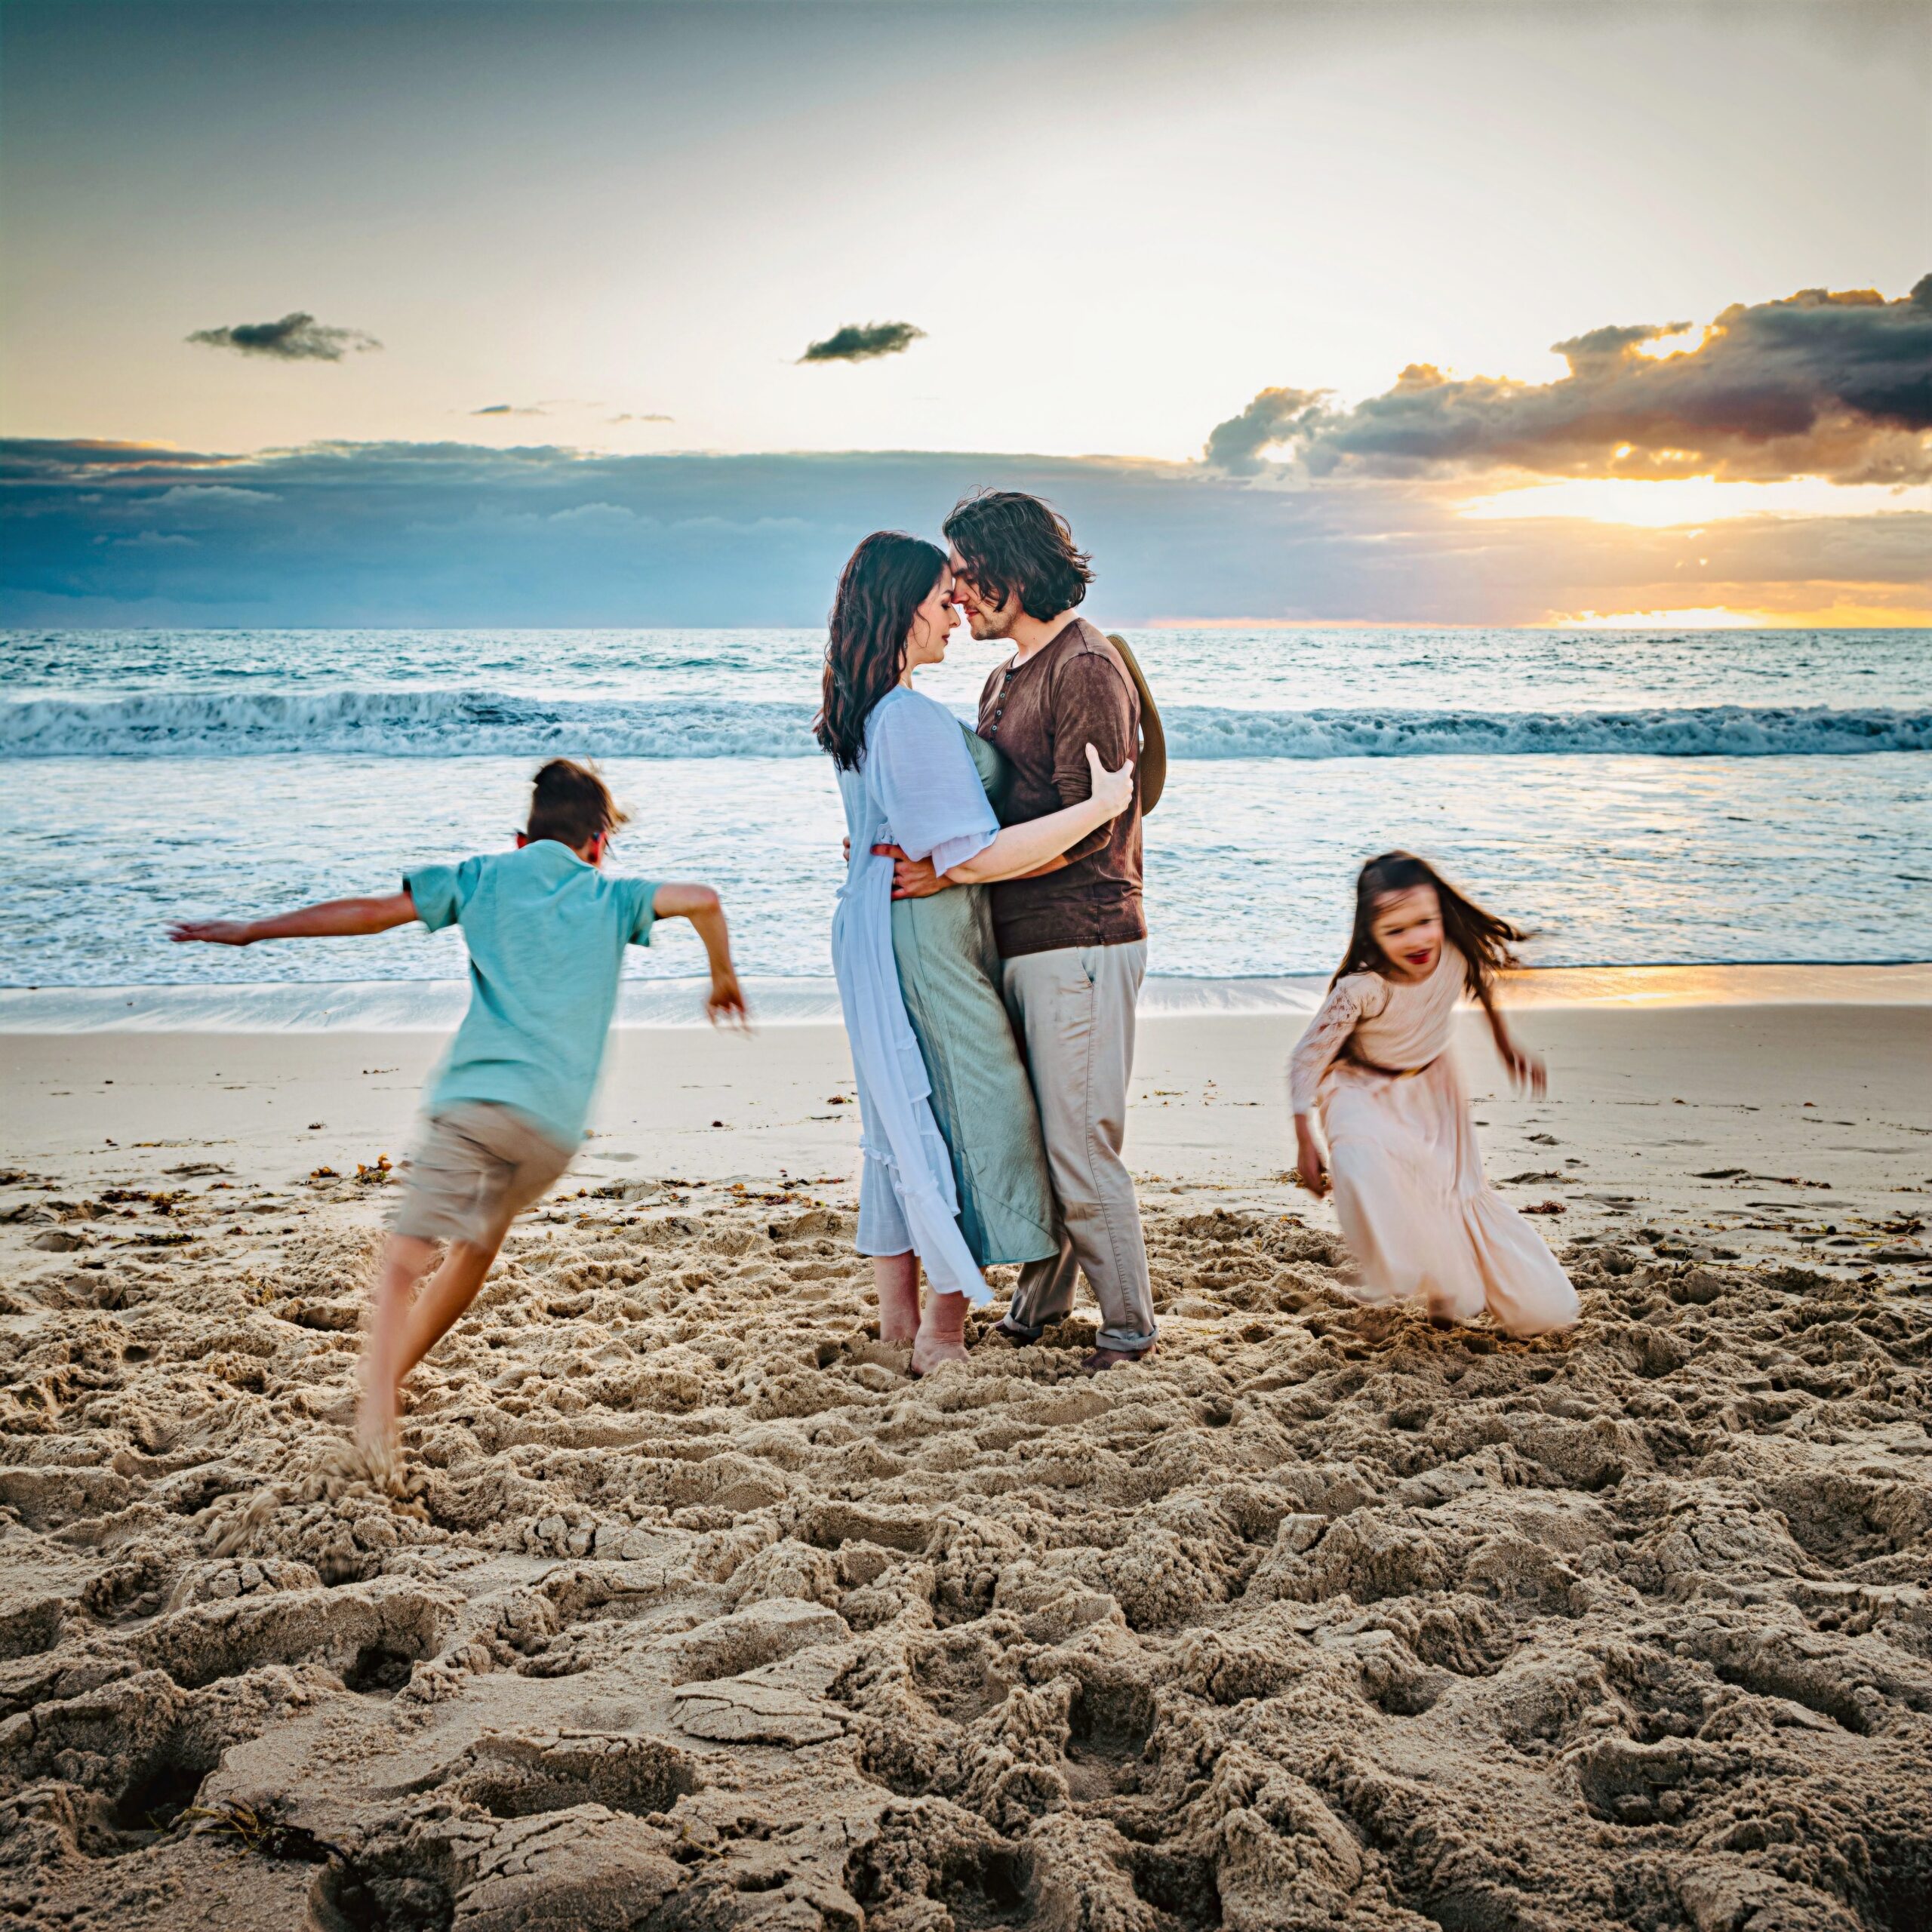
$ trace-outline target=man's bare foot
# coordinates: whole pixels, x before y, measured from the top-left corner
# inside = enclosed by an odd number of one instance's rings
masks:
[[[1091,1377],[1117,1367],[1142,1361],[1153,1354],[1156,1344],[1152,1343],[1139,1350],[1126,1350],[1099,1346],[1084,1358],[1080,1365],[1081,1373]]]
[[[964,1340],[965,1297],[959,1294],[931,1294],[912,1345],[911,1367],[914,1375],[926,1374],[946,1361],[964,1361],[968,1358]]]
[[[991,1336],[998,1338],[1015,1349],[1034,1346],[1040,1341],[1041,1331],[1029,1329],[1012,1322],[1007,1318],[1003,1317],[986,1332]]]

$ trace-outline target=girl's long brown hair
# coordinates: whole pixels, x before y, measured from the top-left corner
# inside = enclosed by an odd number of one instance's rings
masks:
[[[1371,859],[1358,876],[1353,928],[1343,961],[1331,982],[1356,972],[1386,973],[1389,961],[1372,932],[1373,921],[1382,902],[1423,885],[1433,888],[1438,897],[1445,940],[1463,955],[1469,994],[1487,1005],[1497,974],[1521,964],[1512,948],[1529,934],[1477,905],[1441,877],[1426,861],[1402,851],[1391,851]]]
[[[918,608],[937,584],[946,564],[946,555],[932,543],[900,532],[872,533],[861,542],[844,568],[830,617],[820,710],[813,723],[817,740],[842,768],[856,768],[863,748],[865,724],[872,709],[897,684],[904,672],[906,640]]]

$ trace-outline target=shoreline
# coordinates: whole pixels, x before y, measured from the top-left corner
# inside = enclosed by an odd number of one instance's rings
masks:
[[[119,1032],[404,1032],[453,1029],[467,1002],[466,980],[183,982],[112,986],[0,986],[0,1035]],[[1530,968],[1507,978],[1507,1000],[1524,1008],[1811,1005],[1932,1005],[1932,961],[1902,961],[1872,964],[1794,961]],[[1214,1014],[1232,1017],[1312,1013],[1327,987],[1326,974],[1208,977],[1151,975],[1143,990],[1140,1011],[1146,1019]],[[832,979],[746,977],[744,983],[759,1024],[777,1027],[838,1023],[838,992]],[[703,1027],[697,1008],[704,980],[697,977],[625,980],[615,1024],[620,1030]]]
[[[1645,1225],[1697,1225],[1732,1247],[1785,1257],[1841,1241],[1848,1262],[1884,1244],[1852,1232],[1932,1211],[1932,1001],[1921,997],[1829,1002],[1641,998],[1628,989],[1593,1004],[1518,1001],[1516,1030],[1549,1063],[1549,1094],[1540,1100],[1508,1092],[1478,1014],[1460,1015],[1457,1045],[1491,1180],[1517,1205],[1538,1208],[1552,1240]],[[60,1175],[63,1187],[164,1186],[184,1159],[269,1189],[303,1188],[315,1169],[343,1174],[405,1155],[416,1136],[420,1090],[448,1043],[449,1027],[206,1027],[0,1032],[0,1069],[11,1101],[1,1160],[9,1171]],[[715,1033],[703,1025],[632,1026],[618,1030],[571,1188],[669,1177],[680,1191],[811,1184],[832,1205],[856,1205],[859,1114],[843,1026],[831,1020],[768,1025],[750,1036]],[[1209,1193],[1260,1212],[1303,1214],[1333,1227],[1333,1211],[1294,1189],[1284,1066],[1314,995],[1268,1011],[1143,1012],[1130,1100],[1126,1155],[1147,1201]]]

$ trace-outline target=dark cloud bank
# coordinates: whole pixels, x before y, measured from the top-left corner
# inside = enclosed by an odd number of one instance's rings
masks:
[[[1268,449],[1287,451],[1309,477],[1414,478],[1519,470],[1549,475],[1657,478],[1697,475],[1760,481],[1817,475],[1843,483],[1902,483],[1932,479],[1932,275],[1891,301],[1875,291],[1803,291],[1786,299],[1726,309],[1696,345],[1672,352],[1660,348],[1690,329],[1689,322],[1600,328],[1552,346],[1570,364],[1567,376],[1543,385],[1490,377],[1451,378],[1429,365],[1411,365],[1389,391],[1347,409],[1329,409],[1321,392],[1269,389],[1210,435],[1206,460],[1231,474],[1256,474]]]
[[[1461,521],[1434,490],[1401,484],[1262,488],[1198,466],[965,454],[626,456],[459,445],[325,445],[238,459],[122,444],[14,441],[0,447],[0,622],[48,625],[808,626],[822,623],[841,565],[860,536],[881,526],[934,531],[959,495],[986,484],[1036,491],[1061,506],[1097,559],[1096,613],[1121,625],[1171,617],[1482,623],[1534,622],[1549,611],[1771,601],[1780,585],[1807,580],[1846,589],[1847,601],[1911,598],[1932,542],[1932,516],[1748,520],[1709,528],[1694,544],[1682,534],[1581,525]]]
[[[826,339],[810,343],[798,361],[804,364],[870,360],[906,351],[914,340],[923,338],[926,332],[907,321],[845,325]]]
[[[339,362],[348,351],[364,352],[380,349],[383,345],[373,337],[358,330],[321,324],[306,312],[294,312],[272,322],[232,325],[193,331],[186,339],[189,343],[286,361],[315,360]]]
[[[1213,432],[1198,464],[940,452],[645,456],[451,444],[329,444],[238,457],[106,441],[0,443],[0,621],[38,624],[814,625],[822,621],[840,567],[860,536],[881,526],[934,531],[961,494],[988,485],[1035,491],[1062,507],[1100,566],[1097,612],[1121,624],[1175,617],[1510,624],[1559,612],[1729,605],[1774,610],[1923,606],[1932,515],[1730,518],[1699,531],[1459,518],[1454,500],[1473,476],[1818,476],[1884,485],[1932,478],[1932,276],[1904,298],[1819,291],[1727,310],[1694,347],[1653,356],[1688,325],[1609,325],[1558,344],[1570,373],[1540,386],[1410,368],[1387,393],[1340,410],[1318,390],[1270,388]],[[251,354],[330,355],[351,335],[297,315],[254,331],[207,331]],[[901,322],[851,326],[808,350],[808,360],[854,360],[900,349],[919,332]]]

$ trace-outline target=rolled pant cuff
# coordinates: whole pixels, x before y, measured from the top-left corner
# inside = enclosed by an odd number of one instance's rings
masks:
[[[1158,1331],[1153,1329],[1141,1333],[1103,1327],[1097,1334],[1097,1345],[1100,1348],[1122,1352],[1138,1352],[1151,1347],[1157,1340]]]

